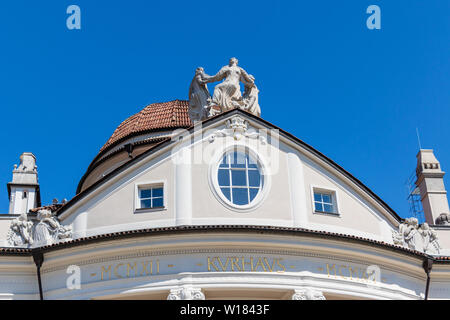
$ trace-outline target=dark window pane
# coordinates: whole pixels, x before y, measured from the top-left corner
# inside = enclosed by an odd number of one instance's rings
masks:
[[[163,198],[154,198],[153,201],[153,207],[163,207]]]
[[[140,198],[150,198],[151,196],[151,189],[141,189],[140,192]]]
[[[141,200],[141,208],[151,208],[151,200],[149,199],[147,200]]]
[[[330,203],[331,203],[331,195],[327,194],[323,194],[322,196],[323,198],[323,202]]]
[[[260,186],[260,175],[258,171],[256,170],[249,170],[248,172],[249,182],[249,186],[257,187]]]
[[[249,203],[248,196],[248,189],[246,188],[234,188],[232,189],[233,195],[233,203],[237,205],[245,205]]]
[[[231,201],[230,194],[230,188],[221,188],[221,190],[225,197],[230,201]]]
[[[230,185],[229,170],[227,169],[219,169],[218,172],[218,180],[219,186],[228,186]]]
[[[240,152],[235,152],[231,154],[231,167],[234,168],[245,168],[245,161],[246,159],[245,154],[244,154]]]
[[[155,197],[162,197],[163,195],[163,188],[154,188],[153,191],[152,196]]]
[[[321,201],[321,194],[317,193],[314,193],[314,201],[322,202]]]
[[[259,191],[259,189],[254,188],[256,189],[251,188],[250,191],[250,202],[253,201],[254,197],[255,198]]]
[[[246,180],[246,174],[245,170],[232,170],[232,185],[235,186],[245,186],[247,185]]]
[[[315,202],[315,211],[319,211],[323,212],[323,207],[321,203]]]
[[[324,204],[324,212],[333,213],[334,211],[333,212],[333,207],[332,205]]]

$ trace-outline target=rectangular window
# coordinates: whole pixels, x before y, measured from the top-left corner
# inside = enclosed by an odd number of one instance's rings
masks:
[[[145,209],[164,208],[164,190],[163,185],[155,185],[151,186],[138,186],[138,205],[137,209]]]
[[[314,212],[325,213],[338,214],[336,203],[336,197],[335,193],[331,191],[321,190],[314,189]]]

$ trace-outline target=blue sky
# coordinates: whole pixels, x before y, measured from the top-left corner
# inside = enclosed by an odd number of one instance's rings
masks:
[[[11,172],[21,153],[27,151],[36,154],[43,204],[55,198],[73,198],[79,180],[89,164],[120,122],[150,103],[187,98],[189,84],[198,65],[212,75],[233,56],[237,57],[241,66],[254,75],[259,89],[262,117],[305,141],[338,163],[368,186],[402,216],[409,216],[405,182],[415,168],[418,149],[416,126],[419,130],[423,148],[433,148],[444,170],[450,170],[450,0],[294,1],[127,1],[18,1],[0,1],[0,105],[1,111],[0,124],[2,147],[0,162],[0,186],[4,187],[0,201],[0,214],[8,211],[7,182],[11,181]],[[81,30],[67,30],[66,25],[66,8],[73,3],[81,7]],[[381,7],[381,30],[368,30],[366,9],[371,3]],[[445,184],[450,188],[448,175]]]

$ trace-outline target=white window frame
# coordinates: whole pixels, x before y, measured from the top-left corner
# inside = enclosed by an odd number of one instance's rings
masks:
[[[212,159],[209,172],[209,179],[210,187],[215,197],[226,207],[236,212],[246,212],[254,210],[261,205],[269,190],[271,181],[267,171],[267,166],[264,161],[253,148],[244,144],[231,144],[218,151]],[[237,205],[228,200],[222,192],[218,182],[218,171],[224,155],[235,150],[247,154],[255,160],[258,164],[261,177],[262,185],[258,193],[251,203],[244,205]]]
[[[146,182],[135,184],[134,205],[134,213],[148,212],[163,211],[167,209],[167,193],[166,182],[164,181],[154,181],[150,182]],[[143,189],[150,189],[153,188],[162,188],[163,190],[163,206],[161,207],[149,208],[141,208],[140,203],[141,198],[140,197],[140,190]]]
[[[338,193],[336,189],[331,188],[327,187],[317,186],[311,185],[311,196],[312,212],[315,214],[327,215],[332,216],[340,217],[341,215],[339,208],[339,204]],[[316,212],[314,195],[315,193],[330,194],[334,211],[332,212],[317,211]]]

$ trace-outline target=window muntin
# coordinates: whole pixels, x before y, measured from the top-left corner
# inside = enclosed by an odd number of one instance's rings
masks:
[[[138,188],[138,192],[139,202],[138,200],[139,209],[145,209],[160,208],[164,207],[164,193],[163,186],[160,185],[156,186],[147,186]]]
[[[237,206],[244,206],[250,204],[256,197],[262,189],[263,181],[263,177],[261,173],[260,167],[256,161],[248,154],[240,151],[235,150],[225,154],[223,157],[218,169],[217,177],[219,188],[226,199]]]
[[[333,213],[337,213],[336,207],[333,199],[334,197],[333,193],[324,191],[319,191],[315,190],[314,193],[314,208],[316,212]]]

